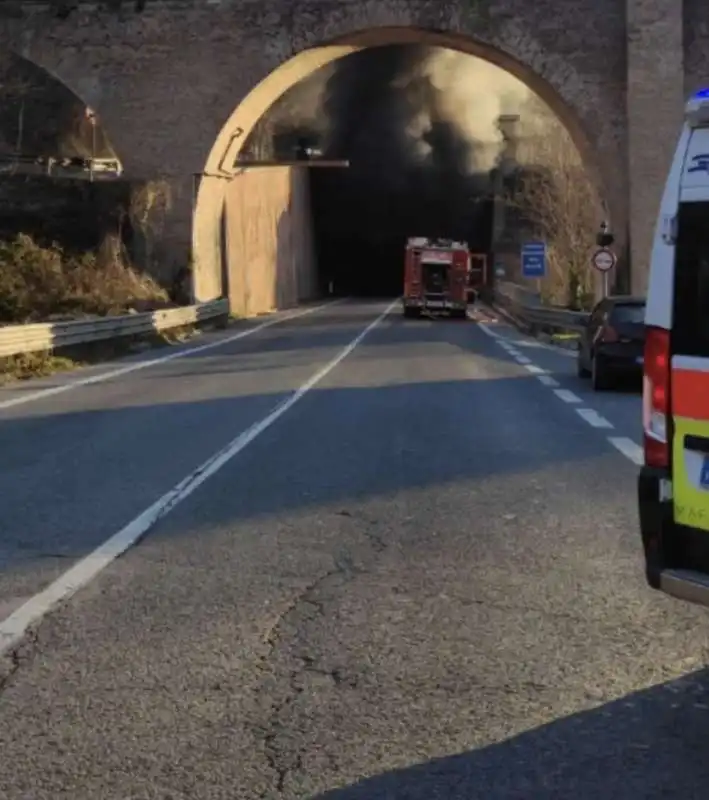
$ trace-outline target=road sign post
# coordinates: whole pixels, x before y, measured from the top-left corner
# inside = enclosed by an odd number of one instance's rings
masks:
[[[602,247],[593,254],[592,261],[592,266],[603,275],[603,296],[607,297],[609,293],[609,273],[615,267],[617,262],[617,258],[614,252],[605,247]]]
[[[545,277],[546,271],[546,244],[542,240],[523,243],[521,251],[522,275],[526,278],[536,278],[539,291],[541,288],[541,279]]]

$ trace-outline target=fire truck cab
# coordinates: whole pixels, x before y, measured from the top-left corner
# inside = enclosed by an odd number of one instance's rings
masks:
[[[413,237],[408,239],[406,247],[403,302],[403,314],[408,317],[418,316],[424,311],[448,311],[452,317],[467,318],[468,294],[468,278],[470,270],[470,254],[466,243],[443,239],[431,239],[424,237]]]

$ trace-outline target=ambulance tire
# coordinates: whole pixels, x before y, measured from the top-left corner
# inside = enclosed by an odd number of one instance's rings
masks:
[[[467,319],[467,309],[455,309],[451,311],[451,317],[455,319]]]
[[[414,307],[405,307],[403,313],[405,318],[413,319],[414,318],[419,318],[421,315],[421,309]]]
[[[592,368],[591,373],[592,387],[594,391],[604,391],[610,389],[612,385],[611,375],[608,367],[600,357],[595,352],[592,356]]]

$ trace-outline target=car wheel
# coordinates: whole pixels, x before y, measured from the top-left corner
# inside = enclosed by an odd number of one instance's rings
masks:
[[[594,391],[603,391],[611,388],[611,381],[608,367],[600,356],[593,354],[592,359],[592,367],[591,371],[592,387]]]

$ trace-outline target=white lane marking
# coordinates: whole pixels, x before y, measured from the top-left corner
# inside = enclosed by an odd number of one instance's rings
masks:
[[[631,439],[627,437],[608,437],[608,441],[622,454],[637,466],[641,466],[644,462],[644,457],[643,448]]]
[[[567,389],[561,388],[559,382],[548,374],[548,371],[538,367],[529,359],[523,356],[509,340],[498,332],[492,332],[480,323],[478,327],[490,336],[496,339],[498,344],[507,352],[514,357],[517,362],[524,365],[529,372],[536,375],[537,379],[544,385],[553,389],[555,395],[564,402],[572,405],[583,402],[581,398],[573,392]],[[630,438],[609,436],[607,441],[623,455],[636,465],[642,465],[644,457],[642,448]],[[605,429],[613,429],[614,425],[591,408],[576,408],[576,413],[594,428]],[[543,343],[534,342],[534,346],[540,346],[544,349],[553,350],[565,356],[576,357],[577,353]],[[520,341],[514,343],[519,346],[533,346]]]
[[[554,390],[554,393],[563,401],[570,404],[581,403],[582,399],[577,395],[571,391],[567,389],[560,388]]]
[[[213,342],[183,349],[158,357],[142,361],[135,362],[123,367],[72,381],[56,386],[39,390],[0,401],[0,410],[9,408],[32,402],[79,388],[100,383],[132,373],[140,370],[159,365],[194,354],[221,347],[254,334],[271,326],[307,315],[343,301],[339,299],[334,301],[269,319],[257,325]]]
[[[0,656],[18,644],[29,627],[39,621],[59,603],[66,600],[89,582],[115,559],[131,547],[164,517],[279,419],[345,359],[362,341],[399,303],[398,299],[388,306],[385,311],[369,324],[337,355],[266,416],[239,435],[211,457],[123,528],[76,564],[41,592],[31,598],[0,623]]]
[[[492,329],[485,323],[479,322],[478,327],[481,331],[490,337],[498,340],[502,338],[500,334],[496,331]]]
[[[612,429],[615,426],[599,414],[595,410],[588,408],[576,409],[576,413],[594,428]]]
[[[537,379],[544,385],[550,387],[557,387],[560,385],[557,380],[548,375],[540,374],[542,375],[537,375]]]
[[[562,347],[532,339],[527,340],[515,339],[513,345],[525,347],[541,349],[553,352],[563,356],[572,358],[576,357],[577,353]],[[480,323],[479,321],[478,326],[484,333],[498,341],[500,345],[506,348],[512,340],[508,339],[501,331],[496,331],[486,326],[490,323]]]

